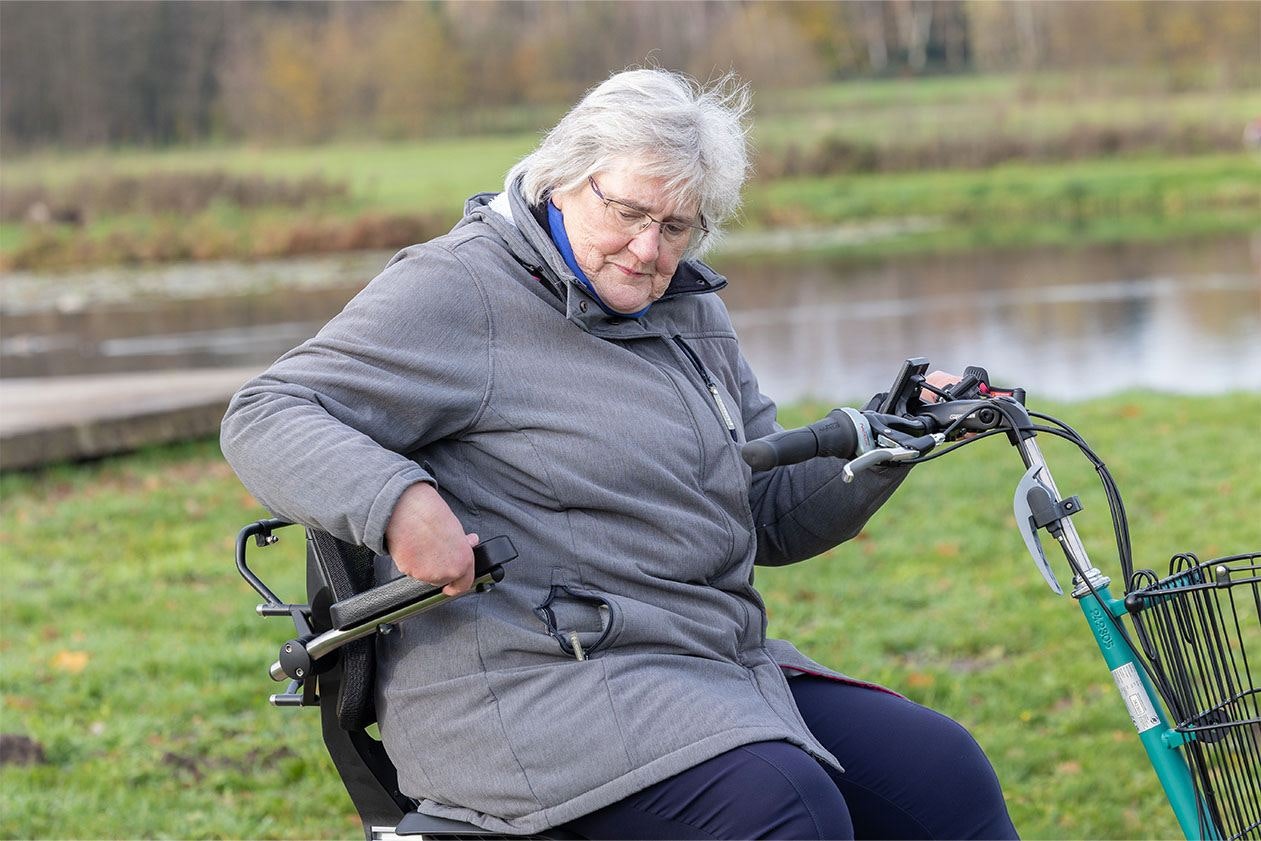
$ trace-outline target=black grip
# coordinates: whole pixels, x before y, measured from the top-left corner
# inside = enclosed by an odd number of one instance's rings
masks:
[[[818,439],[816,433],[808,427],[803,427],[773,434],[764,438],[748,442],[742,449],[742,456],[746,462],[755,471],[763,471],[771,469],[779,465],[797,463],[814,457],[818,450]]]
[[[798,463],[817,456],[832,456],[842,458],[853,458],[858,446],[858,435],[850,416],[840,409],[835,409],[824,418],[805,427],[782,431],[747,443],[742,449],[742,456],[754,471],[768,470],[777,466]]]
[[[346,630],[385,616],[396,610],[438,595],[443,589],[407,576],[401,576],[383,584],[333,604],[329,609],[332,626],[338,630]],[[497,582],[503,575],[501,566],[517,557],[517,552],[508,536],[498,536],[482,542],[473,549],[475,579],[490,573]]]

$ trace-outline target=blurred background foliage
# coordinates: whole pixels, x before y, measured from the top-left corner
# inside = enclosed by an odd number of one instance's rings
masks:
[[[0,270],[41,271],[83,266],[286,256],[402,246],[447,231],[468,194],[490,189],[584,90],[627,65],[655,64],[709,79],[733,69],[755,90],[755,179],[736,227],[755,229],[826,227],[890,219],[907,230],[859,250],[909,252],[997,245],[1137,240],[1250,231],[1261,216],[1261,172],[1248,144],[1261,149],[1261,2],[995,2],[988,0],[860,0],[853,2],[453,2],[8,2],[0,3],[0,138],[6,163],[0,185]],[[1039,169],[1034,185],[1021,165]]]
[[[7,152],[39,146],[158,145],[216,140],[311,141],[360,137],[410,138],[534,130],[583,90],[623,66],[651,62],[706,78],[733,67],[759,91],[759,109],[779,108],[775,91],[846,79],[972,73],[1067,74],[1057,94],[1067,97],[1113,85],[1160,95],[1188,90],[1256,87],[1261,79],[1261,4],[1245,2],[992,2],[988,0],[862,0],[844,3],[778,2],[579,3],[565,2],[240,2],[10,2],[0,8],[0,77],[6,80],[0,106],[0,137]]]

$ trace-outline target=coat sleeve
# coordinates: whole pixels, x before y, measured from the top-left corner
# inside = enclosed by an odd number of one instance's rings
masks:
[[[841,473],[844,461],[832,458],[816,458],[797,464],[754,473],[751,480],[750,503],[756,527],[757,549],[755,564],[776,566],[794,563],[817,555],[856,535],[875,512],[893,493],[910,470],[905,466],[878,467],[860,474],[853,483],[844,483]],[[776,405],[759,390],[755,375],[741,353],[739,360],[741,410],[747,439],[759,438],[783,429],[776,421]]]
[[[221,427],[221,450],[249,491],[276,516],[325,530],[341,539],[385,553],[384,537],[390,514],[403,490],[418,482],[433,482],[432,476],[408,455],[473,425],[486,404],[491,389],[491,325],[486,301],[472,275],[450,251],[431,244],[401,254],[313,338],[281,357],[266,372],[244,385],[231,401]]]

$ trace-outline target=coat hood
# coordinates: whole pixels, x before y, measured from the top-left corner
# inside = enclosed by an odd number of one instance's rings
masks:
[[[545,227],[539,221],[521,191],[519,178],[508,191],[497,193],[482,193],[472,196],[466,203],[464,217],[454,230],[473,223],[483,223],[493,228],[516,259],[552,293],[559,308],[588,329],[603,333],[608,326],[625,328],[616,332],[638,332],[625,326],[634,320],[608,316],[597,306],[593,307],[594,300],[568,267]],[[727,285],[727,279],[699,260],[681,261],[664,295],[652,307],[659,307],[664,302],[677,297],[718,291]]]

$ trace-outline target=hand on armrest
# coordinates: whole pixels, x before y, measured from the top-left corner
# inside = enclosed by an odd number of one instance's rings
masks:
[[[424,482],[409,487],[400,497],[392,513],[386,529],[386,547],[399,570],[406,575],[442,588],[445,594],[452,596],[469,590],[474,580],[472,547],[478,545],[479,539],[475,533],[466,534],[457,518],[432,485]]]

